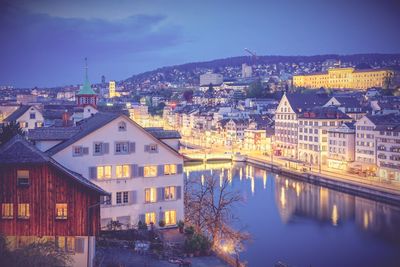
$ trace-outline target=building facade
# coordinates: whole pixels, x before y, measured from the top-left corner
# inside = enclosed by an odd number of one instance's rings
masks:
[[[293,76],[293,86],[298,87],[315,88],[315,89],[323,87],[326,88],[335,88],[358,89],[366,90],[366,89],[374,87],[385,87],[389,79],[395,76],[392,70],[380,69],[357,70],[354,68],[333,68],[324,73],[317,73],[305,75],[297,75]]]

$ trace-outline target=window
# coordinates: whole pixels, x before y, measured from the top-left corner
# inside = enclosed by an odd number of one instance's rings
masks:
[[[128,178],[130,175],[130,166],[128,165],[116,165],[116,177],[119,178]]]
[[[28,203],[21,203],[19,204],[18,205],[18,218],[27,219],[30,217],[30,208]]]
[[[115,145],[115,154],[128,154],[129,152],[129,142],[116,142]]]
[[[156,221],[155,216],[155,212],[149,212],[151,213],[146,213],[145,216],[145,222],[146,224],[155,223]]]
[[[172,200],[176,199],[176,191],[174,186],[168,186],[170,187],[165,187],[164,190],[164,199],[167,200]]]
[[[176,211],[174,210],[168,210],[170,211],[165,211],[165,221],[166,225],[175,225],[176,223]]]
[[[144,177],[153,177],[157,176],[157,167],[156,165],[152,165],[150,166],[144,166]]]
[[[174,164],[168,164],[164,165],[164,174],[167,175],[172,175],[177,173],[177,166]]]
[[[83,253],[83,239],[79,239],[82,241],[80,242],[78,242],[78,244],[81,248],[82,247],[81,251],[76,251],[75,244],[76,242],[75,237],[71,237],[69,236],[67,237],[63,236],[59,236],[57,237],[56,238],[56,245],[58,250],[67,252],[72,253],[78,252]]]
[[[72,148],[72,152],[74,157],[79,156],[87,155],[89,150],[88,147],[79,146],[75,146]]]
[[[30,113],[30,119],[35,119],[36,117],[36,113],[32,112],[34,113]]]
[[[97,166],[97,179],[110,179],[111,177],[111,166],[109,165],[105,166]]]
[[[153,203],[157,201],[157,197],[156,195],[157,193],[156,188],[146,188],[145,191],[145,203]]]
[[[126,191],[124,192],[117,192],[116,195],[116,204],[127,204],[129,201],[129,194],[127,193],[130,193]]]
[[[68,216],[67,203],[56,203],[56,219],[67,219]]]
[[[100,142],[95,142],[94,145],[93,150],[93,154],[96,155],[102,154],[102,143]]]
[[[17,185],[20,186],[29,186],[29,170],[17,170]]]
[[[126,123],[124,122],[119,122],[118,125],[118,131],[126,131]]]
[[[157,152],[158,148],[157,150],[157,145],[156,144],[152,144],[151,146],[150,144],[149,151],[152,152]]]
[[[11,203],[2,203],[2,207],[1,205],[2,211],[2,218],[5,219],[9,218],[13,218],[13,204]]]

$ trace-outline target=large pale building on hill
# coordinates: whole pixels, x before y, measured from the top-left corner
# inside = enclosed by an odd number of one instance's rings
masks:
[[[330,69],[326,72],[303,75],[297,75],[293,76],[293,84],[295,87],[316,88],[335,88],[358,89],[365,90],[374,87],[385,87],[388,80],[394,76],[394,72],[386,69],[375,69],[357,70],[354,68],[348,67],[350,68],[336,68]]]

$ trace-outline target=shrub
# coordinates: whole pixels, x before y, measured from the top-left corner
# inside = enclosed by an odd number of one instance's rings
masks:
[[[160,228],[161,227],[165,227],[166,224],[164,220],[160,220],[159,223]]]

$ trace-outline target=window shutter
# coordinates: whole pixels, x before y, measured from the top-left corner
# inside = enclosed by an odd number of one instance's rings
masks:
[[[109,152],[109,143],[102,143],[102,153],[104,154],[108,154]]]
[[[164,189],[163,187],[159,187],[158,189],[157,187],[157,201],[159,202],[164,201]]]
[[[182,187],[181,186],[177,186],[176,189],[176,197],[177,199],[181,199],[182,191]]]
[[[144,148],[144,152],[149,152],[150,148],[150,146],[149,145],[145,145]]]
[[[140,214],[139,217],[139,222],[145,223],[145,214]]]
[[[83,147],[82,150],[82,154],[84,155],[88,155],[89,151],[89,148],[87,147]]]
[[[142,166],[138,168],[138,175],[139,177],[143,177],[144,175],[144,167]]]
[[[183,170],[183,165],[182,164],[178,164],[177,167],[177,172],[178,174],[182,174]]]
[[[163,176],[164,174],[164,165],[158,165],[158,169],[157,172],[158,176]]]
[[[131,191],[131,196],[130,203],[132,204],[136,204],[137,202],[137,191],[135,190],[133,191]]]
[[[138,165],[136,164],[131,164],[130,168],[131,168],[130,172],[131,176],[131,178],[134,178],[139,176],[138,173]]]
[[[76,237],[75,240],[75,252],[78,253],[84,253],[84,238],[80,238]]]
[[[165,218],[164,211],[160,211],[159,214],[159,221],[164,220],[165,222],[165,219],[164,216]]]
[[[95,167],[89,167],[89,178],[92,179],[97,179],[97,168]]]
[[[129,151],[130,153],[134,153],[135,151],[135,142],[130,142],[129,145]]]

